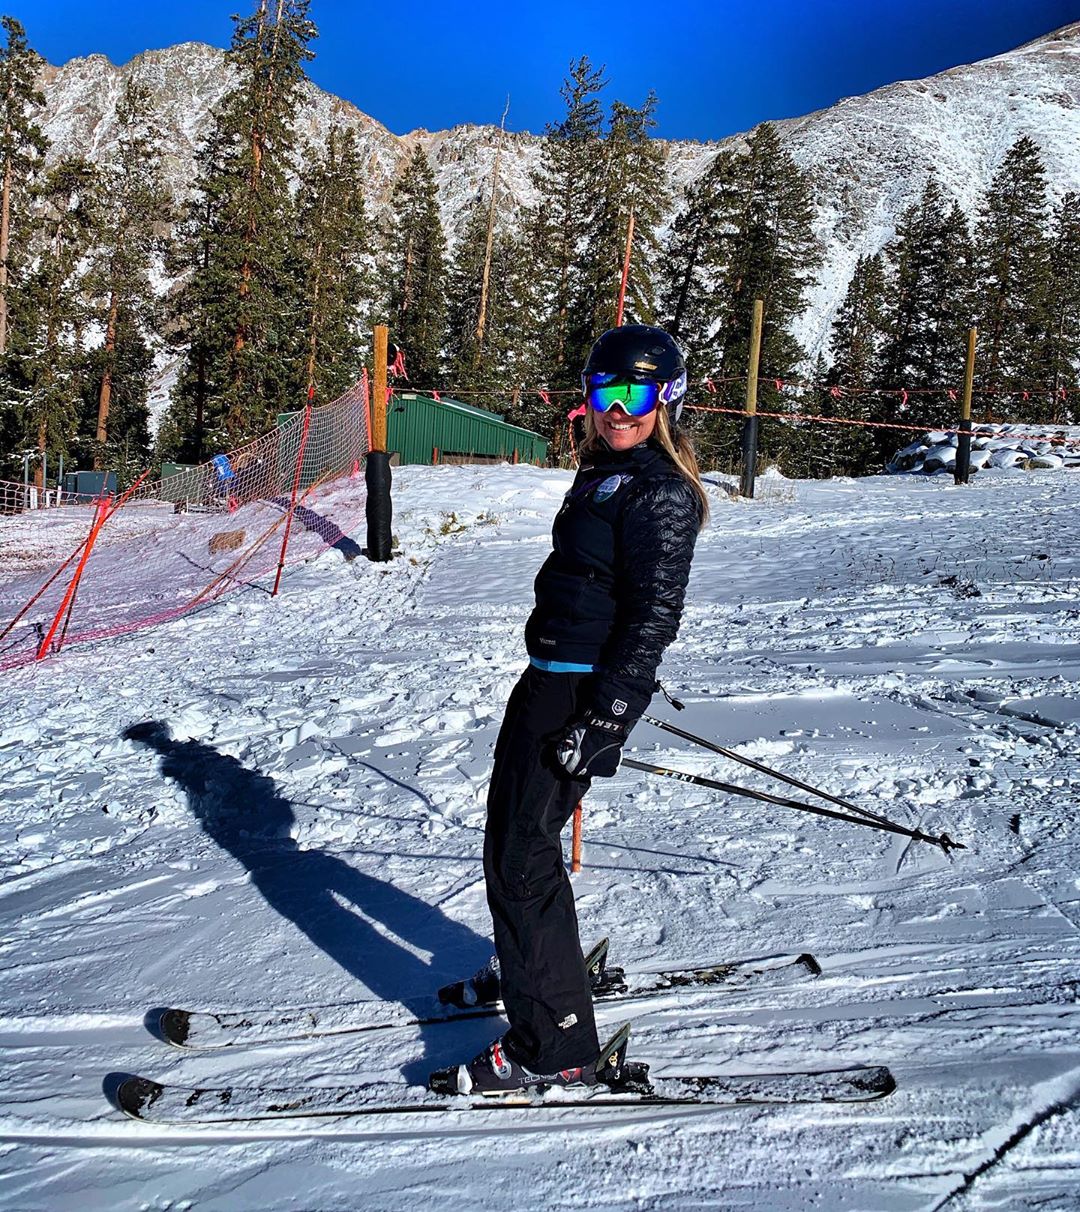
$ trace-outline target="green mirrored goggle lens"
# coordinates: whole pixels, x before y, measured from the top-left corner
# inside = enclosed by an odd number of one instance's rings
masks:
[[[586,383],[586,397],[588,403],[595,411],[605,413],[617,405],[630,416],[639,417],[646,415],[656,408],[660,397],[660,385],[655,383],[599,382],[592,380]],[[608,376],[595,376],[594,379],[606,378]]]

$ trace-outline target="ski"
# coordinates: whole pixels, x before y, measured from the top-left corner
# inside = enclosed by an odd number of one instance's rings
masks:
[[[248,1088],[231,1086],[192,1088],[158,1083],[137,1075],[125,1079],[114,1094],[117,1107],[129,1116],[149,1123],[174,1124],[227,1123],[289,1118],[326,1118],[383,1115],[443,1115],[455,1112],[610,1108],[641,1109],[818,1103],[859,1103],[883,1098],[895,1090],[895,1081],[886,1066],[824,1072],[722,1075],[649,1078],[646,1064],[627,1062],[616,1079],[593,1087],[561,1088],[548,1092],[518,1092],[512,1095],[440,1097],[426,1092],[410,1099],[402,1086],[385,1083],[332,1087]]]
[[[212,1012],[172,1008],[162,1011],[157,1023],[159,1036],[173,1046],[188,1049],[218,1049],[337,1034],[348,1034],[407,1027],[425,1027],[458,1020],[500,1016],[504,1012],[501,1001],[460,1009],[429,998],[419,1005],[372,1000],[341,1005],[291,1009]],[[655,973],[624,974],[621,969],[602,968],[594,987],[594,998],[598,1003],[634,1001],[672,990],[719,986],[736,990],[762,983],[773,986],[821,974],[821,967],[812,955],[803,954],[737,961],[705,967],[690,967]],[[606,939],[586,957],[587,965],[600,947],[606,948]]]

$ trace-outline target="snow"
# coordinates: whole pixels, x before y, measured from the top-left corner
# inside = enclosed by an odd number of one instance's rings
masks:
[[[524,662],[520,635],[567,472],[507,466],[396,469],[396,558],[385,567],[326,553],[289,571],[278,599],[253,587],[196,615],[4,674],[0,736],[0,1050],[0,1202],[14,1209],[385,1209],[551,1207],[570,1209],[909,1210],[1078,1206],[1080,891],[1076,874],[1080,652],[1080,478],[1066,471],[983,471],[970,486],[911,476],[805,482],[763,476],[753,503],[713,487],[713,518],[699,545],[682,632],[661,670],[665,686],[687,704],[678,717],[658,695],[653,713],[914,828],[949,834],[969,847],[952,855],[896,837],[625,770],[591,790],[585,808],[585,869],[574,877],[584,942],[611,935],[614,961],[638,971],[811,950],[825,969],[817,980],[670,993],[636,1005],[632,1052],[662,1073],[753,1072],[888,1063],[899,1090],[878,1104],[700,1111],[461,1112],[429,1122],[368,1118],[177,1129],[124,1120],[104,1097],[119,1072],[186,1084],[420,1082],[430,1068],[469,1058],[499,1027],[482,1021],[200,1053],[172,1052],[151,1036],[143,1019],[161,1005],[230,1009],[418,998],[477,967],[491,951],[480,861],[486,783],[503,703]],[[775,783],[641,723],[631,738],[636,758],[774,791]],[[48,516],[0,520],[0,587],[55,544]],[[101,560],[124,559],[121,529]],[[621,1021],[611,1004],[599,1010],[602,1031]]]

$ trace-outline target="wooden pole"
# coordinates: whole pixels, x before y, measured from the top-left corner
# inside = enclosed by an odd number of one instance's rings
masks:
[[[632,254],[635,220],[633,208],[631,208],[629,215],[623,267],[618,300],[615,327],[622,327],[626,291],[627,287]]]
[[[374,358],[374,375],[372,409],[372,434],[371,447],[365,464],[367,536],[366,554],[371,561],[388,562],[392,554],[392,476],[387,448],[388,438],[387,416],[388,376],[388,328],[384,325],[377,325],[373,334]]]
[[[372,449],[376,451],[386,451],[387,445],[388,326],[379,325],[374,328],[374,378],[372,408]]]
[[[582,802],[579,800],[574,810],[573,817],[571,863],[571,874],[580,872],[582,864]]]
[[[743,463],[739,495],[752,499],[754,495],[758,439],[757,392],[763,322],[763,299],[754,300],[745,408],[745,419],[742,441]]]
[[[961,414],[958,436],[957,453],[954,469],[954,483],[959,484],[969,483],[971,442],[971,416],[977,328],[969,329]]]

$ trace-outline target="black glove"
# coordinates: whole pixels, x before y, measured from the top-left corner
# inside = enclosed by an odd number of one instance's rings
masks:
[[[616,773],[621,760],[621,750],[629,730],[624,724],[609,720],[588,712],[581,720],[571,725],[563,736],[556,742],[555,751],[557,760],[570,776],[577,778],[594,777],[611,777]]]

